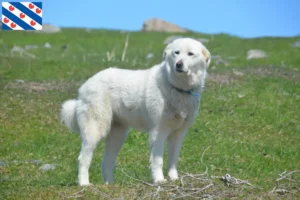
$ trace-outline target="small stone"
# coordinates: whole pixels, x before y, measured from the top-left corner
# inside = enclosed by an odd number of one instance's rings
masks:
[[[215,61],[216,66],[217,65],[221,65],[228,66],[229,64],[227,61],[221,58]]]
[[[251,49],[253,50],[249,50],[247,54],[247,60],[256,59],[266,58],[267,56],[266,52],[263,51],[258,49]]]
[[[219,55],[211,55],[211,59],[218,59],[222,57]]]
[[[233,60],[237,59],[237,56],[229,56],[228,58],[229,60]]]
[[[238,98],[244,98],[246,96],[243,94],[238,94],[238,96],[237,94]]]
[[[148,60],[154,57],[154,54],[153,53],[149,53],[148,55],[147,53],[146,59],[148,59]]]
[[[295,42],[293,46],[296,47],[300,47],[300,40],[299,40]]]
[[[44,47],[47,48],[51,48],[51,44],[47,42],[47,43],[44,44]]]
[[[229,65],[228,61],[227,61],[223,59],[222,58],[220,55],[212,55],[211,58],[214,62],[216,66],[217,65],[223,65],[228,66]]]
[[[40,160],[28,160],[27,163],[34,164],[34,165],[38,165],[42,163]]]
[[[27,52],[26,50],[19,46],[15,45],[14,45],[12,49],[10,50],[11,54],[18,53],[20,54],[20,56],[26,55],[28,57],[32,58],[36,58],[36,56]]]
[[[208,43],[209,41],[209,39],[203,38],[198,38],[198,41],[202,43]]]
[[[19,164],[19,161],[15,160],[13,160],[12,163],[16,165]]]
[[[11,50],[10,49],[11,53],[19,52],[17,53],[23,53],[24,51],[25,50],[21,47],[16,45],[15,44]]]
[[[23,84],[25,81],[21,79],[18,79],[17,78],[16,83]]]
[[[36,49],[39,47],[36,45],[26,45],[25,48],[25,50]]]
[[[0,167],[4,167],[8,166],[8,163],[3,161],[0,161]]]
[[[45,164],[41,166],[40,169],[41,170],[45,172],[50,170],[54,170],[56,167],[56,165],[54,164]]]
[[[9,181],[9,176],[7,175],[3,175],[5,176],[0,176],[0,182]]]
[[[244,73],[239,71],[233,70],[233,74],[237,76],[244,76]]]

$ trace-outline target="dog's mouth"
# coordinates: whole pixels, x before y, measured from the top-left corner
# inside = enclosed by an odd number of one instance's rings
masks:
[[[179,68],[177,68],[174,70],[178,73],[186,73],[188,72],[184,70]]]
[[[176,72],[182,73],[186,72],[182,69],[180,69],[176,68]]]

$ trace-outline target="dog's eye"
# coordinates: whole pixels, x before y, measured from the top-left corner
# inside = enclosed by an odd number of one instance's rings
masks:
[[[178,51],[173,52],[178,55],[179,54],[181,53]]]
[[[195,54],[191,52],[188,53],[189,56],[193,56]]]

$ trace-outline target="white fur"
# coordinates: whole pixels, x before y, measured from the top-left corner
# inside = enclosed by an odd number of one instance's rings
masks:
[[[70,100],[65,102],[62,107],[61,114],[62,120],[68,128],[76,132],[80,132],[82,142],[81,151],[79,157],[79,185],[89,185],[89,169],[94,150],[101,139],[105,138],[105,151],[102,163],[102,172],[105,183],[112,183],[114,179],[113,173],[118,152],[121,148],[127,136],[128,129],[132,127],[149,133],[150,159],[150,165],[152,177],[155,183],[165,181],[162,168],[163,162],[164,142],[168,140],[168,175],[171,180],[178,180],[177,163],[181,146],[188,129],[192,124],[198,113],[200,98],[184,91],[189,91],[195,93],[200,94],[206,75],[206,71],[210,61],[210,55],[206,48],[199,42],[195,40],[187,38],[180,38],[169,44],[165,49],[163,62],[147,70],[128,70],[113,68],[106,69],[98,73],[85,82],[79,90],[79,95],[77,100]],[[175,70],[175,65],[180,59],[183,63],[183,69],[185,71],[180,73]],[[195,55],[188,55],[189,51]]]

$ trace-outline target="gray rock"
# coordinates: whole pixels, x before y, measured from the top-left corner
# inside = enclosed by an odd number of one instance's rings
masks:
[[[61,30],[60,28],[50,24],[45,23],[45,25],[44,23],[41,31],[36,31],[34,32],[45,33],[56,33],[61,31]]]
[[[0,176],[0,182],[9,181],[9,176],[7,175],[3,175],[5,176]],[[1,27],[0,26],[0,28],[1,28]]]
[[[221,58],[220,58],[216,60],[215,63],[217,65],[221,65],[228,66],[229,65],[228,61],[225,60]]]
[[[148,31],[153,32],[151,31],[162,32],[179,32],[183,33],[188,31],[187,30],[176,25],[172,23],[156,18],[151,18],[153,19],[146,20],[143,25],[142,31]]]
[[[215,65],[223,65],[228,66],[229,65],[228,61],[224,60],[220,55],[212,55],[211,58],[213,62],[214,60]]]
[[[16,45],[15,44],[11,50],[10,49],[11,53],[20,53],[20,54],[24,52],[25,50],[21,47]]]
[[[47,42],[47,43],[44,44],[44,47],[47,48],[51,48],[51,44]]]
[[[258,49],[251,49],[253,50],[249,50],[247,54],[247,60],[255,59],[259,59],[266,58],[267,56],[266,52],[263,51]]]
[[[238,96],[237,94],[238,98],[244,98],[245,96],[245,94],[238,94]]]
[[[17,83],[21,84],[25,83],[25,81],[21,79],[17,79],[16,82]]]
[[[27,163],[34,164],[34,165],[38,165],[42,163],[40,160],[28,160]]]
[[[209,39],[205,38],[198,38],[197,40],[201,42],[202,43],[208,43],[209,41]]]
[[[237,56],[230,56],[226,59],[233,60],[237,59]]]
[[[173,35],[175,36],[171,36],[167,38],[164,40],[164,44],[166,45],[174,41],[176,39],[184,37],[182,36],[177,36]]]
[[[147,53],[146,59],[148,59],[148,60],[154,57],[154,54],[153,53],[149,53],[148,55]]]
[[[20,164],[19,163],[19,161],[15,160],[13,160],[12,163],[16,165]]]
[[[39,47],[36,45],[26,45],[25,48],[25,50],[36,49]]]
[[[54,164],[45,164],[41,166],[40,169],[41,170],[45,172],[50,170],[54,170],[56,167],[56,165]]]
[[[299,40],[295,42],[293,46],[296,47],[300,47],[300,40]]]
[[[11,54],[18,53],[20,54],[20,56],[26,55],[28,57],[32,58],[36,58],[36,56],[27,52],[26,50],[19,46],[15,45],[14,45],[12,49],[10,50]]]
[[[219,55],[211,55],[211,59],[213,60],[221,58],[221,56]]]
[[[8,166],[8,163],[3,161],[0,161],[0,167],[4,167]]]
[[[237,76],[244,76],[244,73],[239,71],[236,71],[234,68],[233,70],[233,74]]]

